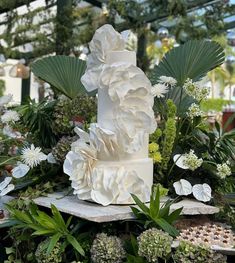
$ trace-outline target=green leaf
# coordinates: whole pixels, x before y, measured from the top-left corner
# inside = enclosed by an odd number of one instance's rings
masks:
[[[164,219],[163,218],[159,218],[154,220],[159,227],[160,225],[160,229],[161,228],[170,235],[174,237],[176,237],[179,233],[179,231],[171,225]]]
[[[166,219],[168,223],[172,224],[173,223],[179,218],[181,213],[183,209],[183,207],[182,207],[178,209],[177,209],[171,213],[171,214],[167,216],[168,217],[164,219]]]
[[[61,237],[62,235],[60,233],[56,233],[58,234],[53,235],[50,240],[47,250],[47,254],[49,255],[57,243]]]
[[[67,235],[66,237],[68,242],[75,248],[78,252],[79,253],[83,256],[85,256],[85,253],[83,249],[76,239],[71,235]]]
[[[132,194],[131,195],[134,200],[136,204],[143,212],[148,213],[149,213],[149,208],[142,202],[141,201],[136,195]]]
[[[55,233],[55,230],[51,230],[46,229],[42,230],[38,230],[32,233],[32,235],[38,236],[43,235],[47,235]]]
[[[59,211],[56,207],[55,205],[51,204],[51,208],[53,216],[53,217],[58,225],[63,231],[67,231],[66,225],[62,216]]]
[[[51,56],[49,57],[43,58],[36,61],[32,64],[32,71],[36,76],[50,84],[60,92],[72,99],[79,93],[84,93],[86,92],[81,82],[81,78],[85,71],[86,67],[86,62],[75,57],[63,56]]]
[[[67,221],[66,224],[66,228],[68,228],[70,224],[73,217],[74,216],[70,216]]]

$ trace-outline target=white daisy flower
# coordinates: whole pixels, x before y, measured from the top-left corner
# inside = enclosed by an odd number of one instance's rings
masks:
[[[40,147],[36,147],[32,144],[30,148],[28,147],[27,147],[22,150],[22,154],[21,159],[22,157],[23,162],[31,168],[32,168],[38,165],[42,161],[47,160],[47,155],[41,152],[41,148]]]
[[[2,96],[0,98],[0,107],[1,107],[9,103],[12,99],[13,95],[9,94],[8,95]]]
[[[12,179],[12,177],[6,177],[0,184],[0,197],[4,196],[5,195],[11,191],[14,190],[15,186],[12,184],[10,184],[10,183]]]
[[[30,169],[31,168],[27,165],[22,163],[18,163],[18,167],[17,165],[14,169],[12,169],[11,173],[12,171],[12,175],[13,177],[19,179],[17,178],[21,178],[23,177],[27,174]]]
[[[172,87],[176,85],[177,83],[176,79],[172,78],[174,77],[165,76],[161,76],[160,78],[159,76],[159,83],[163,83],[162,84],[173,86]]]
[[[156,84],[152,87],[151,92],[153,96],[159,98],[163,98],[168,91],[170,89],[168,89],[167,85],[161,83],[157,83],[159,84]]]
[[[6,111],[1,117],[2,124],[3,123],[15,122],[19,120],[20,118],[19,114],[16,111],[10,110]]]

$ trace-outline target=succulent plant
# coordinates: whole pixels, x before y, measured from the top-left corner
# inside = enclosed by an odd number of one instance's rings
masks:
[[[50,254],[47,254],[46,247],[45,247],[48,242],[48,238],[40,243],[39,244],[37,248],[35,253],[36,259],[38,263],[58,263],[62,262],[61,244],[58,241],[55,246],[51,252]]]
[[[158,262],[159,258],[163,259],[167,259],[171,252],[171,246],[173,238],[167,233],[164,232],[155,228],[153,228],[143,232],[137,239],[139,248],[138,252],[139,256],[145,257],[146,258],[148,262],[154,262],[152,263]]]
[[[63,163],[68,152],[69,152],[71,148],[71,144],[79,138],[76,136],[70,137],[72,136],[63,136],[58,142],[52,150],[52,154],[53,156],[58,162]]]
[[[121,239],[115,236],[108,236],[108,235],[104,233],[99,233],[101,234],[98,234],[93,242],[90,252],[91,252],[91,258],[93,263],[121,263],[125,257],[125,252],[122,243]]]

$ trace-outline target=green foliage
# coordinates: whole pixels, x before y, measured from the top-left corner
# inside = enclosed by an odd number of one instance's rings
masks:
[[[173,256],[174,262],[179,263],[202,263],[206,262],[210,263],[217,262],[222,263],[226,263],[227,261],[227,257],[221,254],[214,252],[209,248],[201,245],[195,245],[189,242],[185,242],[181,241],[175,252]]]
[[[165,231],[174,237],[178,235],[178,231],[174,228],[172,224],[178,219],[183,208],[176,209],[174,212],[170,213],[170,207],[175,201],[176,200],[170,201],[172,200],[169,200],[161,206],[160,205],[160,189],[159,185],[158,185],[154,194],[151,195],[150,201],[150,205],[149,207],[142,202],[140,200],[137,196],[133,195],[132,196],[138,208],[132,206],[131,208],[138,221],[139,222],[144,225],[145,228],[155,227],[163,229]]]
[[[46,100],[41,101],[43,102],[37,103],[33,100],[30,100],[28,103],[21,106],[19,106],[18,111],[22,116],[22,124],[25,125],[26,129],[37,143],[39,145],[42,147],[49,148],[55,145],[57,138],[53,132],[52,128],[53,120],[53,113],[55,102],[56,101],[49,102]]]
[[[174,145],[176,134],[176,107],[171,99],[167,101],[168,113],[168,117],[165,124],[165,128],[163,134],[164,134],[164,138],[162,146],[162,158],[161,167],[163,170],[167,170],[168,166],[168,163],[171,157],[172,151]]]
[[[30,204],[27,211],[23,211],[19,210],[7,205],[7,209],[11,212],[11,220],[13,220],[16,228],[31,229],[35,231],[31,234],[34,236],[48,236],[50,237],[49,241],[47,245],[47,252],[49,255],[59,240],[63,240],[62,246],[66,247],[68,244],[72,245],[75,250],[84,257],[84,251],[80,245],[77,240],[71,233],[69,229],[70,223],[72,219],[70,216],[66,223],[58,210],[54,205],[51,205],[52,216],[47,215],[45,212],[39,210],[35,204]]]
[[[73,57],[65,56],[51,56],[35,61],[32,65],[32,71],[36,76],[52,85],[56,90],[68,97],[72,99],[76,97],[80,93],[84,93],[86,92],[81,82],[81,78],[85,71],[86,67],[86,62],[77,58]]]
[[[208,99],[204,101],[201,102],[201,109],[205,112],[211,111],[213,110],[217,112],[222,112],[223,106],[225,106],[229,104],[229,101],[228,100],[224,100],[224,99],[219,98],[217,99]]]
[[[224,62],[225,56],[223,49],[218,43],[209,41],[201,40],[192,40],[181,46],[174,48],[168,52],[159,64],[160,65],[155,66],[150,75],[153,84],[157,83],[160,76],[167,76],[175,78],[177,81],[177,87],[175,87],[168,92],[165,99],[172,99],[176,106],[177,107],[178,115],[184,113],[194,100],[186,94],[182,87],[185,82],[188,78],[194,81],[198,80],[207,74],[207,72],[220,65]],[[155,108],[164,111],[166,106],[163,99],[155,99]]]
[[[138,251],[138,244],[136,239],[131,233],[130,240],[131,241],[126,242],[125,246],[127,253],[127,259],[126,263],[146,263],[146,261],[143,257],[139,256]]]
[[[0,96],[3,96],[5,89],[5,81],[1,79],[0,80]]]

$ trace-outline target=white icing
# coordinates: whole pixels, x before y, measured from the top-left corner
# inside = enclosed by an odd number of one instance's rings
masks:
[[[98,89],[98,124],[90,124],[90,134],[78,129],[76,131],[80,138],[77,142],[73,143],[71,151],[67,155],[64,165],[64,172],[68,174],[70,178],[74,192],[79,199],[88,200],[92,200],[103,205],[114,204],[126,204],[133,203],[130,193],[137,195],[144,202],[149,201],[150,194],[153,181],[153,160],[148,158],[148,135],[156,129],[156,123],[152,108],[154,100],[151,90],[151,83],[145,75],[143,71],[136,66],[136,56],[134,52],[124,50],[124,41],[119,33],[114,30],[111,25],[106,25],[97,30],[90,44],[91,53],[88,58],[87,65],[87,69],[81,80],[87,91]]]

